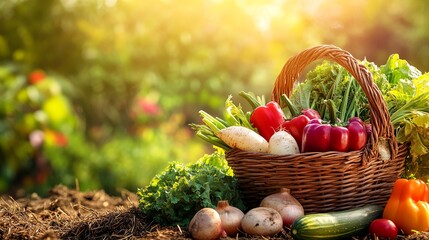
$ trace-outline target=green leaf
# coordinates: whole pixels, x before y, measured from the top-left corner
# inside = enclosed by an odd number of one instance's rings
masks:
[[[209,155],[205,155],[195,163],[184,166],[173,162],[161,173],[156,176],[147,187],[138,189],[139,206],[143,213],[161,225],[174,225],[187,226],[190,220],[197,211],[204,207],[215,207],[219,200],[228,200],[230,204],[244,210],[245,208],[241,199],[240,193],[237,180],[232,176],[232,170],[228,165],[223,151],[220,150]]]

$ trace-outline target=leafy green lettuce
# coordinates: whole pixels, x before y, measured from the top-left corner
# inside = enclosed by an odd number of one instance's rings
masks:
[[[412,117],[408,118],[403,121],[403,126],[399,130],[397,136],[398,141],[403,142],[409,142],[413,146],[410,150],[411,156],[415,159],[420,156],[426,155],[429,151],[429,115],[418,111],[412,112]]]
[[[205,207],[210,207],[214,208],[219,200],[228,200],[231,205],[239,208],[245,210],[240,194],[237,181],[233,174],[232,169],[228,166],[223,152],[220,150],[209,155],[205,155],[195,163],[191,164],[185,166],[176,162],[172,162],[163,172],[153,178],[150,184],[144,188],[138,189],[137,194],[139,198],[139,207],[145,215],[159,224],[167,226],[175,226],[173,225],[187,226],[189,222],[196,212]]]
[[[411,160],[415,161],[420,157],[429,153],[429,73],[422,74],[418,69],[410,65],[407,61],[400,59],[398,54],[392,54],[389,58],[386,64],[380,68],[381,73],[385,74],[390,85],[388,91],[383,95],[389,108],[389,112],[391,116],[391,120],[396,130],[396,136],[399,143],[406,143],[410,145],[410,152]]]

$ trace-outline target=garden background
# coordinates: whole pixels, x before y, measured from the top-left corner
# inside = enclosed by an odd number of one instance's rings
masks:
[[[370,1],[314,0],[295,1],[291,0],[161,0],[157,1],[135,0],[2,0],[0,7],[0,192],[20,197],[34,191],[42,195],[59,183],[72,187],[78,183],[81,190],[103,189],[112,194],[123,188],[132,191],[144,186],[171,161],[194,162],[205,154],[213,152],[213,148],[196,137],[187,124],[201,122],[198,112],[201,108],[214,115],[221,114],[224,102],[230,93],[238,101],[238,91],[245,90],[269,97],[275,78],[288,58],[306,48],[321,44],[333,44],[350,52],[358,59],[366,59],[380,65],[385,63],[389,55],[396,53],[423,72],[429,71],[429,0],[374,0]]]

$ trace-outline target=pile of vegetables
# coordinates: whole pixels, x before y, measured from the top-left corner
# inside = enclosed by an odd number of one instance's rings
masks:
[[[235,106],[230,97],[226,100],[226,115],[225,119],[214,117],[203,111],[199,111],[203,119],[204,125],[190,124],[197,131],[197,135],[214,144],[227,150],[233,148],[237,148],[244,151],[265,153],[278,155],[295,154],[302,152],[315,152],[336,151],[345,152],[363,149],[367,141],[367,125],[358,117],[351,117],[348,122],[344,123],[338,120],[334,103],[331,99],[325,100],[324,103],[328,108],[330,115],[329,121],[324,121],[320,116],[317,110],[308,108],[304,109],[299,112],[295,106],[286,95],[281,96],[288,106],[288,111],[292,113],[293,117],[286,119],[284,111],[277,102],[271,101],[265,104],[262,98],[257,98],[251,93],[240,92],[240,94],[249,102],[252,107],[251,111],[244,113],[241,106]]]
[[[422,74],[418,69],[411,65],[405,60],[399,58],[399,54],[392,54],[384,65],[379,66],[366,60],[361,62],[371,72],[374,81],[380,90],[387,104],[398,143],[409,144],[410,156],[407,167],[411,168],[411,173],[418,171],[418,166],[424,159],[429,160],[429,73]],[[336,63],[325,61],[308,73],[305,81],[296,85],[290,97],[292,103],[300,109],[312,108],[318,110],[322,119],[329,119],[329,113],[323,101],[332,100],[337,107],[336,112],[339,120],[344,122],[353,117],[358,117],[368,124],[370,120],[370,111],[366,96],[356,80],[343,67]]]
[[[162,173],[154,178],[149,186],[138,190],[141,210],[156,222],[165,225],[177,225],[186,226],[194,239],[218,239],[222,237],[237,237],[241,233],[264,236],[273,236],[286,229],[290,229],[290,233],[294,239],[347,239],[360,235],[369,233],[374,237],[395,239],[398,234],[411,234],[417,231],[429,231],[429,186],[421,180],[409,180],[402,178],[397,180],[386,206],[369,205],[336,212],[305,214],[302,206],[291,194],[288,189],[284,189],[263,199],[258,207],[246,211],[240,198],[237,182],[226,162],[223,150],[240,149],[244,151],[283,155],[305,152],[339,151],[343,152],[359,150],[366,145],[367,139],[371,136],[370,111],[367,99],[357,81],[340,65],[326,61],[308,73],[305,81],[296,84],[290,96],[283,95],[280,103],[272,101],[266,103],[264,98],[245,92],[238,94],[250,104],[250,110],[246,111],[241,106],[234,103],[231,96],[226,99],[224,115],[220,117],[215,117],[201,110],[202,124],[191,124],[197,136],[214,145],[218,151],[199,160],[195,165],[183,166],[173,163]],[[429,160],[429,73],[424,74],[394,54],[389,57],[385,65],[379,66],[367,61],[361,61],[371,73],[387,104],[397,141],[409,146],[408,168],[418,166],[425,159]]]
[[[321,213],[304,214],[304,210],[301,204],[291,194],[289,189],[283,188],[279,192],[267,196],[261,201],[259,206],[251,209],[245,213],[236,207],[229,205],[227,200],[219,201],[216,208],[205,207],[196,212],[189,224],[188,229],[194,240],[215,239],[226,237],[238,238],[242,234],[266,237],[272,237],[286,229],[294,239],[300,240],[311,239],[348,239],[369,234],[373,237],[396,239],[399,230],[411,235],[410,229],[417,231],[425,231],[429,230],[426,219],[421,218],[429,218],[427,213],[423,212],[428,203],[417,202],[418,207],[402,213],[400,208],[405,208],[414,202],[405,199],[401,200],[393,194],[386,208],[378,205],[369,205],[352,208],[347,210]],[[417,181],[410,183],[415,185],[421,183]],[[392,214],[397,217],[392,219]],[[398,204],[398,200],[404,202]],[[409,180],[403,179],[399,182]]]
[[[282,231],[284,226],[290,227],[294,221],[304,215],[304,210],[302,206],[290,193],[289,189],[283,188],[277,193],[266,196],[261,202],[259,207],[252,208],[244,214],[241,210],[233,206],[229,205],[227,200],[223,200],[219,201],[216,208],[205,207],[201,209],[194,215],[189,224],[189,231],[194,239],[198,240],[213,239],[218,239],[221,237],[238,237],[239,233],[242,232],[252,235],[263,236],[273,236]]]
[[[304,210],[301,204],[293,197],[288,189],[284,188],[279,191],[264,198],[258,206],[244,213],[239,209],[229,205],[227,200],[219,201],[216,208],[205,207],[199,210],[192,219],[189,225],[189,231],[194,239],[217,239],[228,236],[234,238],[243,233],[267,237],[275,235],[286,229],[294,239],[300,240],[311,239],[348,239],[369,234],[373,239],[396,239],[399,234],[408,235],[420,232],[429,231],[429,186],[421,180],[400,178],[395,182],[391,196],[385,206],[375,205],[369,205],[352,208],[347,210],[319,213],[304,214]]]
[[[197,135],[207,141],[226,150],[237,148],[244,151],[283,155],[304,152],[342,151],[342,152],[358,150],[365,146],[372,132],[370,109],[367,98],[359,84],[348,71],[337,63],[325,61],[307,73],[306,80],[296,84],[290,96],[282,95],[280,104],[272,101],[267,103],[263,97],[256,96],[252,93],[240,92],[240,96],[247,100],[251,107],[250,111],[244,111],[241,106],[233,104],[231,95],[226,101],[224,117],[214,117],[203,111],[199,112],[204,124],[191,124]],[[270,216],[270,219],[277,219],[279,213],[285,226],[289,226],[291,235],[296,239],[343,239],[369,233],[374,237],[395,239],[398,234],[411,234],[417,231],[429,231],[429,192],[427,184],[420,180],[408,180],[404,178],[396,181],[393,191],[386,206],[369,205],[344,211],[310,214],[304,215],[304,209],[299,208],[299,202],[288,201],[292,208],[281,208],[261,203],[260,207],[248,211],[242,218],[240,231],[254,235],[271,236],[281,231],[276,228],[278,220],[274,220],[269,227],[257,222],[247,222],[246,216]],[[388,59],[386,64],[379,66],[365,60],[360,62],[367,67],[387,104],[398,143],[409,145],[409,155],[406,162],[408,172],[403,176],[412,177],[419,171],[418,166],[429,160],[429,73],[424,74],[394,53]],[[389,160],[389,154],[379,154],[383,160]],[[255,231],[254,226],[266,226],[260,231]]]
[[[225,102],[225,113],[223,117],[214,117],[203,111],[199,112],[204,124],[191,124],[192,128],[196,131],[196,135],[209,142],[224,149],[238,148],[245,151],[275,154],[295,154],[301,152],[344,151],[359,150],[364,146],[371,132],[370,115],[370,110],[367,98],[359,84],[347,70],[338,64],[330,61],[325,61],[308,73],[305,81],[296,84],[290,96],[283,95],[281,104],[274,102],[265,103],[264,98],[256,96],[252,93],[241,92],[239,95],[245,98],[249,102],[251,107],[250,111],[244,111],[241,106],[233,104],[231,95]],[[373,79],[380,90],[387,104],[398,143],[409,145],[409,156],[406,163],[408,176],[419,171],[418,167],[426,160],[429,160],[429,73],[424,74],[394,53],[388,59],[386,64],[379,66],[365,60],[360,62],[372,73]],[[288,106],[281,110],[280,105]],[[271,140],[272,135],[277,136]]]

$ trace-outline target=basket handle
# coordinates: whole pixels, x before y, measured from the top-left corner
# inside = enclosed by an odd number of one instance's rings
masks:
[[[280,97],[283,93],[289,96],[294,86],[295,81],[298,79],[300,74],[307,65],[316,60],[321,59],[326,59],[336,62],[345,68],[358,82],[367,97],[370,108],[370,112],[372,128],[372,135],[370,141],[365,148],[366,154],[363,155],[363,164],[366,164],[369,160],[378,158],[378,145],[380,140],[386,141],[390,147],[391,155],[391,159],[395,159],[398,151],[398,145],[394,133],[393,126],[391,123],[387,105],[377,85],[373,82],[371,73],[348,52],[342,49],[332,45],[322,45],[307,49],[289,59],[283,67],[277,78],[272,92],[271,99],[280,103]]]

